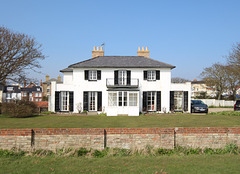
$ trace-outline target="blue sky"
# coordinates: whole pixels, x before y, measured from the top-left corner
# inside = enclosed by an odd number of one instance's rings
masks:
[[[16,0],[0,0],[1,7],[0,14],[0,25],[17,32],[25,33],[36,38],[37,41],[43,45],[43,51],[47,58],[41,62],[42,67],[41,74],[36,74],[32,73],[29,75],[39,79],[45,79],[46,74],[50,75],[50,78],[55,78],[59,75],[63,75],[59,71],[71,64],[91,58],[91,52],[94,46],[100,46],[104,41],[105,45],[105,55],[109,56],[111,55],[136,56],[138,47],[148,46],[151,58],[177,66],[172,72],[172,77],[180,77],[192,80],[196,78],[200,79],[199,75],[205,67],[208,67],[217,62],[225,63],[225,57],[231,49],[233,44],[240,41],[240,1],[238,0],[133,0],[118,0],[120,1],[110,0]]]

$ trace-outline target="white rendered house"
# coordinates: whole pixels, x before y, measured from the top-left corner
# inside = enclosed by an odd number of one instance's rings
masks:
[[[72,112],[77,113],[81,111],[93,112],[94,113],[107,113],[108,116],[119,116],[123,115],[134,116],[138,116],[140,112],[149,112],[166,113],[172,111],[177,111],[190,112],[191,83],[179,84],[171,84],[171,70],[176,67],[168,64],[149,58],[149,52],[147,48],[138,49],[137,56],[104,56],[104,51],[98,47],[96,51],[95,47],[92,53],[92,58],[69,66],[65,69],[61,70],[63,74],[63,83],[52,82],[50,105],[50,110],[54,112]]]

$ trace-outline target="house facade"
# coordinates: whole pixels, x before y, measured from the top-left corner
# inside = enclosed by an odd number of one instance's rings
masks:
[[[63,74],[63,83],[51,82],[51,96],[49,100],[50,105],[49,110],[56,112],[72,112],[76,113],[84,111],[95,114],[100,113],[105,113],[109,116],[119,116],[123,115],[134,116],[138,116],[140,112],[149,112],[166,113],[172,111],[181,111],[188,112],[190,111],[191,83],[179,84],[171,84],[171,71],[175,66],[168,64],[149,58],[149,51],[147,47],[139,48],[137,52],[137,56],[104,56],[104,52],[102,48],[97,47],[97,50],[94,46],[92,53],[92,58],[69,66],[65,69],[61,70]]]
[[[62,83],[61,77],[62,76],[58,75],[57,79],[53,78],[50,79],[49,75],[46,75],[45,80],[44,82],[41,82],[41,84],[43,92],[43,96],[45,97],[49,97],[51,94],[51,83],[52,81],[56,81],[56,83]]]
[[[36,84],[31,82],[30,84],[26,86],[26,85],[25,83],[23,88],[21,88],[21,95],[22,100],[24,100],[36,102],[41,102],[43,98],[43,96],[42,87],[37,85]]]
[[[205,81],[197,81],[197,79],[195,79],[191,82],[192,88],[192,97],[205,96],[215,97],[217,93],[213,87],[210,87],[206,85]]]
[[[20,86],[18,85],[13,85],[15,84],[11,85],[4,86],[3,95],[2,101],[5,102],[10,102],[16,100],[21,100],[21,93]]]

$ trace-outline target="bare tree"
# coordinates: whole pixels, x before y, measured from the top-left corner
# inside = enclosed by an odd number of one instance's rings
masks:
[[[226,90],[227,86],[227,75],[226,71],[225,66],[220,64],[221,63],[216,63],[211,66],[212,67],[205,68],[201,75],[203,79],[206,83],[207,86],[211,86],[216,88],[218,99],[220,100],[223,93]]]
[[[36,68],[40,68],[39,60],[44,58],[46,57],[42,54],[41,45],[36,42],[35,39],[25,34],[24,34],[13,32],[7,28],[3,27],[0,26],[0,83],[4,84],[6,80],[12,80],[18,82],[26,77],[25,73],[25,70],[29,70],[29,69],[33,70]]]
[[[227,57],[228,65],[230,65],[232,69],[233,69],[240,74],[240,43],[235,43],[237,44],[233,45],[232,50]]]
[[[183,78],[177,77],[173,77],[171,80],[172,83],[182,83],[189,82],[191,81]]]
[[[228,90],[232,92],[233,100],[237,99],[236,98],[236,94],[237,86],[240,82],[239,76],[239,72],[234,68],[231,67],[233,66],[225,66],[225,70],[227,77],[227,86]]]

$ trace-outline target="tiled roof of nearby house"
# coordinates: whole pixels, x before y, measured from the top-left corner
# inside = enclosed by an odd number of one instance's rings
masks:
[[[38,101],[40,102],[36,102],[34,103],[38,106],[36,107],[48,107],[48,101]]]
[[[193,81],[190,83],[195,84],[205,84],[205,81]]]
[[[168,64],[149,58],[141,56],[98,56],[100,57],[93,58],[74,64],[71,65],[67,68],[60,71],[63,72],[71,72],[72,70],[72,68],[171,68],[171,69],[175,68],[175,66]]]
[[[42,88],[39,86],[34,86],[30,88],[29,87],[23,88],[21,88],[21,91],[34,92],[42,92]]]

